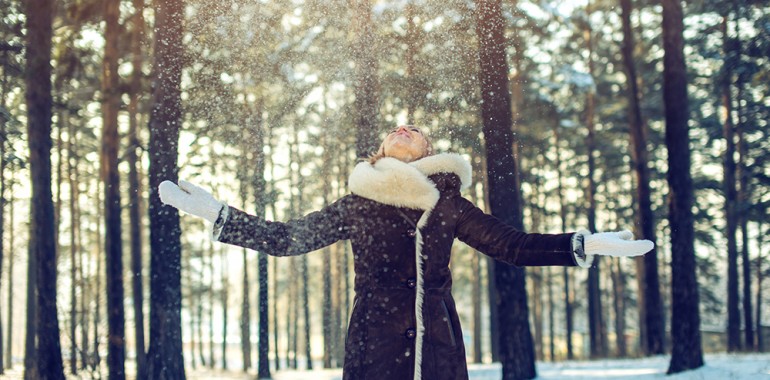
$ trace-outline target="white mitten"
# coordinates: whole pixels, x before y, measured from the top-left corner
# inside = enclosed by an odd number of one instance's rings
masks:
[[[642,255],[650,251],[654,248],[654,242],[647,240],[633,240],[633,233],[629,231],[595,233],[584,237],[584,243],[585,253],[588,255],[599,255],[621,257],[629,257]]]
[[[170,181],[163,181],[159,186],[159,195],[162,203],[173,206],[182,211],[205,219],[213,223],[215,223],[224,204],[215,199],[209,192],[187,181],[179,180],[179,186]]]

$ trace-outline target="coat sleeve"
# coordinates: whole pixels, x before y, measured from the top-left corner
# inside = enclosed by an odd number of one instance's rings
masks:
[[[545,234],[521,232],[491,215],[486,214],[468,200],[461,197],[456,197],[459,214],[456,226],[456,237],[470,246],[495,259],[506,263],[518,266],[578,266],[573,247],[573,233],[559,234]]]
[[[307,253],[327,246],[337,241],[348,238],[348,228],[345,222],[344,209],[347,197],[339,200],[328,206],[299,218],[283,222],[268,221],[260,217],[251,215],[232,207],[227,207],[226,215],[220,217],[224,219],[220,229],[215,225],[214,238],[218,241],[251,249],[274,256],[292,256]]]

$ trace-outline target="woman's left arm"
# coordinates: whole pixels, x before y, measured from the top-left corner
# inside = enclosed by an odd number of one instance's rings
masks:
[[[485,213],[466,199],[457,196],[456,201],[459,214],[456,226],[456,237],[470,246],[493,258],[506,263],[518,266],[577,266],[581,264],[576,256],[576,249],[582,249],[582,244],[574,233],[552,234],[527,233],[519,231],[495,217]]]
[[[629,257],[642,255],[654,249],[654,242],[647,240],[634,240],[633,235],[630,231],[591,233],[585,230],[576,233],[554,234],[525,233],[517,230],[493,216],[486,214],[466,199],[457,196],[456,200],[459,215],[456,227],[456,235],[461,241],[498,260],[518,266],[571,266],[590,267],[595,256]]]

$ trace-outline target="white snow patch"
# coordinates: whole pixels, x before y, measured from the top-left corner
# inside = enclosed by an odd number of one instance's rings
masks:
[[[705,365],[698,369],[669,376],[665,375],[669,364],[670,356],[660,356],[637,359],[609,359],[605,360],[560,362],[555,363],[537,362],[538,379],[555,379],[582,380],[604,379],[663,380],[735,379],[748,380],[770,379],[770,353],[758,354],[721,354],[705,354]],[[273,380],[298,380],[302,379],[331,380],[342,380],[342,373],[340,369],[334,370],[296,371],[280,371],[273,373]],[[471,380],[500,380],[502,376],[502,368],[499,362],[490,364],[469,364],[469,374]],[[196,378],[188,375],[189,380]]]

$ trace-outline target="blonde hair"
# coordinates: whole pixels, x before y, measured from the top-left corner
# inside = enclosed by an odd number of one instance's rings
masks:
[[[384,138],[377,152],[368,157],[368,162],[373,165],[382,158],[387,157],[384,151],[384,146],[385,140]],[[434,154],[432,144],[430,140],[426,134],[420,129],[420,132],[425,140],[426,144],[425,154],[417,159],[420,159]]]

